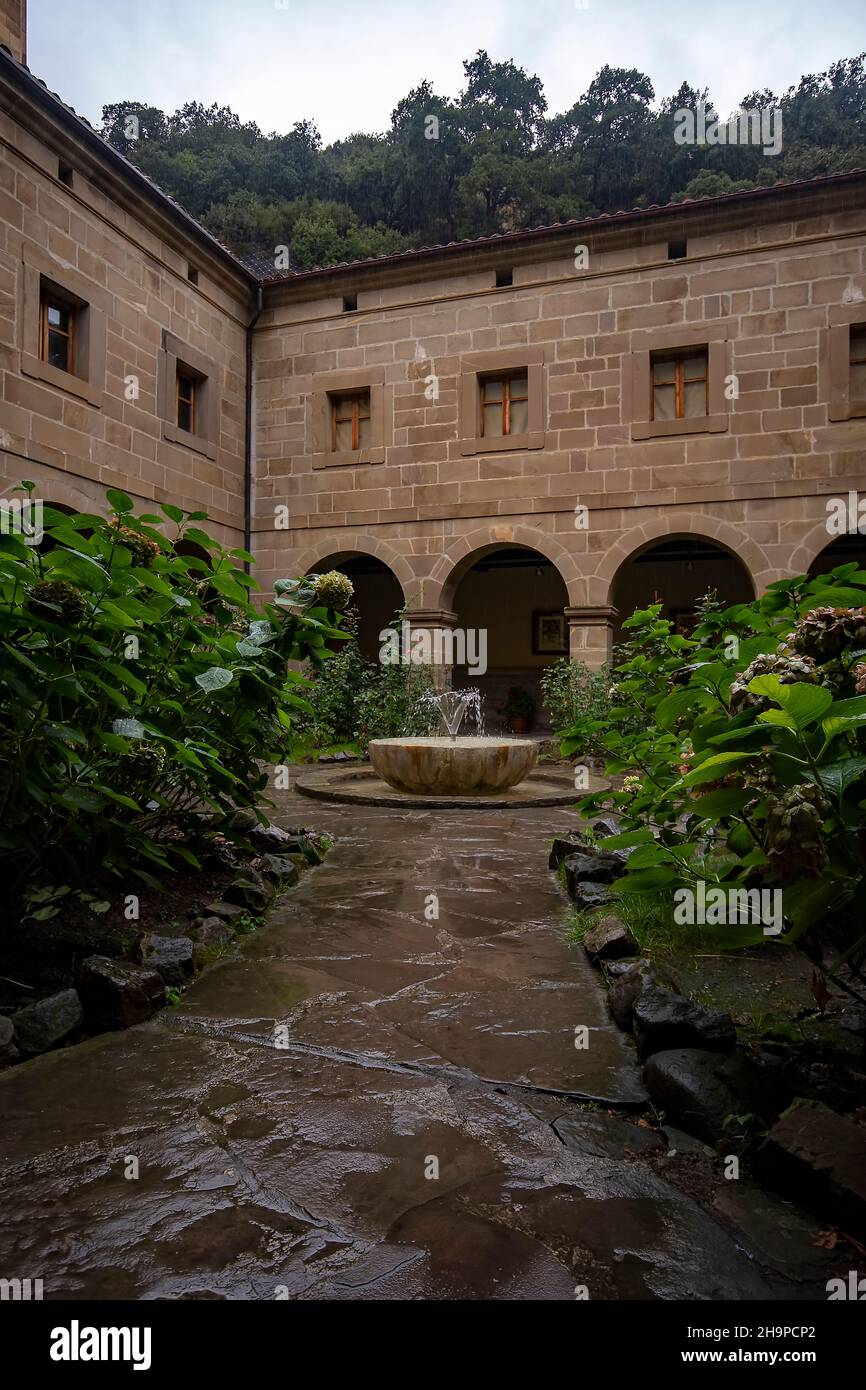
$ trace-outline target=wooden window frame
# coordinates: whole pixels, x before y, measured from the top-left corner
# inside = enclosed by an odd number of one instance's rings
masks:
[[[176,424],[179,429],[185,428],[181,423],[181,404],[189,405],[190,424],[187,432],[196,435],[196,425],[198,382],[196,378],[185,369],[181,363],[176,367]],[[181,389],[182,383],[189,383],[189,395],[183,395]]]
[[[730,352],[726,324],[720,334],[718,325],[710,329],[715,335],[697,341],[680,330],[663,334],[648,330],[639,336],[637,348],[623,362],[622,418],[630,427],[631,441],[647,440],[692,434],[725,432],[729,429],[732,404],[725,396],[725,382]],[[652,364],[660,359],[692,356],[705,352],[707,361],[706,389],[707,403],[706,414],[701,416],[685,416],[668,420],[654,419],[654,402]]]
[[[338,424],[351,423],[351,452],[361,451],[361,425],[365,422],[370,422],[372,431],[372,402],[369,388],[361,388],[355,391],[330,394],[331,434],[331,453],[340,452],[337,447]],[[341,402],[350,402],[350,411],[348,416],[342,416],[338,414]],[[366,413],[362,413],[361,406],[366,406]]]
[[[493,374],[484,374],[479,376],[478,381],[480,396],[480,439],[513,439],[510,416],[512,402],[526,402],[528,415],[529,405],[529,374],[518,370],[508,373],[504,373],[500,376]],[[496,435],[486,435],[487,410],[493,405],[500,405],[502,409],[502,432]],[[485,387],[494,382],[501,382],[502,392],[500,401],[485,399]],[[522,379],[526,379],[526,394],[519,396],[513,395],[512,382]]]
[[[71,268],[61,267],[46,251],[30,245],[23,247],[20,280],[20,372],[96,408],[103,405],[106,372],[106,320],[112,301],[106,290]],[[52,301],[69,309],[74,314],[72,357],[68,371],[58,367],[44,358],[45,340],[46,301]]]
[[[657,388],[674,386],[675,413],[672,420],[699,420],[709,415],[709,355],[708,348],[702,349],[684,349],[673,352],[662,350],[650,354],[651,389],[650,418],[656,423],[655,406],[655,397]],[[704,388],[704,415],[685,415],[685,386],[703,382]],[[654,368],[661,362],[672,362],[674,366],[674,379],[672,383],[655,381]],[[701,376],[685,377],[685,363],[687,358],[702,355],[705,363]],[[670,419],[663,423],[672,423]]]
[[[485,353],[470,354],[461,359],[459,382],[459,449],[462,456],[545,448],[547,408],[546,403],[545,350],[542,346],[492,349]],[[483,429],[482,385],[485,380],[521,377],[527,377],[527,429],[523,433],[497,436],[485,435]]]
[[[74,377],[75,371],[76,305],[44,283],[40,293],[40,326],[39,355],[42,361]],[[49,342],[51,333],[67,339],[67,364],[65,368],[59,368],[49,361]],[[49,314],[52,309],[63,310],[68,316],[68,331],[58,328],[49,324]]]

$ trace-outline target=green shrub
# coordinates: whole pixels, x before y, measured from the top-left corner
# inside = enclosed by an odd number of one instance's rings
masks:
[[[37,920],[54,915],[53,899],[64,886],[86,887],[133,873],[150,885],[181,862],[198,866],[187,839],[204,809],[227,814],[236,806],[257,806],[267,781],[258,763],[283,760],[307,683],[288,664],[323,659],[327,642],[339,636],[338,620],[306,580],[278,580],[275,601],[260,611],[250,603],[250,590],[258,587],[242,566],[252,558],[241,550],[226,550],[200,527],[207,514],[164,505],[160,515],[134,515],[132,500],[120,491],[108,491],[115,518],[44,510],[45,542],[37,549],[14,535],[0,534],[0,847],[7,902],[38,902]],[[205,557],[178,554],[179,541],[193,542]]]
[[[622,832],[600,843],[634,849],[618,891],[671,895],[682,886],[695,891],[699,883],[734,888],[783,888],[785,942],[799,939],[829,919],[854,931],[862,914],[866,836],[866,573],[852,563],[810,581],[805,575],[773,584],[759,600],[722,611],[707,603],[691,639],[675,633],[656,605],[632,615],[624,625],[628,635],[614,678],[612,707],[604,718],[580,717],[565,734],[563,753],[580,752],[593,740],[605,750],[607,772],[625,775],[621,790],[587,796],[579,804],[585,815],[609,806],[621,816]],[[761,925],[723,927],[725,945],[767,940]],[[852,961],[863,948],[854,943]]]
[[[350,746],[364,753],[371,739],[433,732],[438,723],[436,713],[425,698],[434,687],[431,668],[424,666],[374,663],[362,655],[357,643],[357,615],[350,610],[344,622],[351,639],[309,673],[311,683],[307,695],[310,713],[299,721],[303,736],[308,745],[318,749]],[[396,615],[394,622],[398,626],[404,616],[402,612]]]
[[[579,719],[599,720],[605,717],[610,707],[609,690],[611,683],[611,671],[607,665],[594,671],[579,661],[561,657],[546,667],[540,677],[543,703],[549,714],[551,725],[555,730],[570,729]],[[583,752],[596,753],[596,747],[587,747]]]

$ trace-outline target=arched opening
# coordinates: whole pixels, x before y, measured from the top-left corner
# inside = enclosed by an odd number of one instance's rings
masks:
[[[337,570],[351,580],[355,590],[353,604],[358,624],[358,644],[362,655],[371,660],[378,660],[381,643],[379,634],[394,618],[404,605],[403,591],[392,570],[382,561],[370,554],[331,554],[317,562],[307,573],[319,574]]]
[[[856,562],[862,569],[866,569],[866,536],[854,532],[839,536],[822,549],[809,566],[808,573],[810,579],[825,574],[842,565]]]
[[[662,616],[673,622],[676,630],[687,635],[695,623],[697,600],[712,591],[723,606],[749,602],[755,597],[754,585],[743,563],[726,549],[705,538],[691,536],[667,540],[649,546],[629,557],[620,567],[613,582],[611,602],[618,614],[614,642],[621,640],[621,623],[637,609],[645,608],[654,603],[662,603]]]
[[[477,650],[480,633],[486,643],[486,671],[480,675],[465,665],[453,668],[454,687],[477,686],[483,695],[486,726],[493,732],[506,726],[506,716],[499,712],[513,687],[526,692],[536,705],[531,727],[541,733],[548,729],[541,701],[540,676],[547,665],[568,653],[568,626],[564,611],[568,604],[567,588],[556,566],[542,554],[527,547],[489,546],[482,553],[467,557],[449,592],[453,592],[452,606],[457,615],[456,627],[477,634],[474,649],[467,634],[467,651]]]

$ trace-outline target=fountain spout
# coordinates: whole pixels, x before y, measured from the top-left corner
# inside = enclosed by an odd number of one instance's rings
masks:
[[[439,715],[451,740],[455,740],[470,700],[468,692],[446,691],[432,697],[438,709]]]

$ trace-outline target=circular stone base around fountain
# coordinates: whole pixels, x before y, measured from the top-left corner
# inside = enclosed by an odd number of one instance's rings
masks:
[[[521,784],[503,792],[480,795],[436,795],[403,793],[389,786],[371,767],[361,765],[351,769],[331,767],[306,771],[295,784],[295,790],[307,797],[336,803],[391,807],[403,810],[434,810],[465,809],[494,810],[503,809],[518,810],[536,807],[573,806],[580,795],[605,789],[610,785],[605,779],[590,775],[586,787],[575,791],[573,770],[570,766],[532,771]]]

